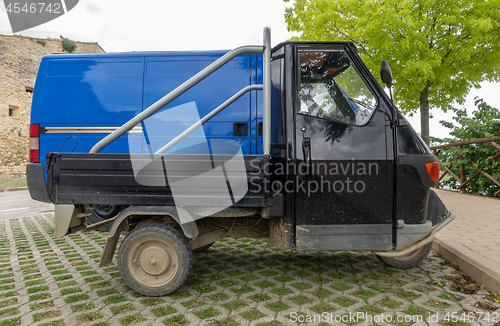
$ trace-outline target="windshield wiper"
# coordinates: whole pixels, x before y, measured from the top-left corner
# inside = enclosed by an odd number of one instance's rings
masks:
[[[363,106],[366,108],[373,110],[376,108],[372,105],[359,100],[348,97],[349,101],[350,101]]]

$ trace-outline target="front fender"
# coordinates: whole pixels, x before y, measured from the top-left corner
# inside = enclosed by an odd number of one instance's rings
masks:
[[[431,221],[433,227],[440,223],[450,216],[450,212],[447,209],[444,204],[434,190],[431,189],[429,192],[429,195],[427,211],[427,220]]]
[[[192,216],[184,209],[171,206],[132,206],[123,210],[115,219],[109,230],[108,237],[113,237],[124,220],[132,215],[170,215],[180,225],[186,237],[190,239],[195,239],[198,235],[198,228]]]
[[[197,237],[199,233],[196,223],[190,214],[185,209],[169,206],[132,206],[123,210],[115,219],[112,224],[108,234],[108,238],[104,247],[99,266],[101,267],[112,261],[118,242],[120,232],[123,226],[123,222],[131,215],[166,215],[170,216],[177,221],[181,227],[185,236],[190,239],[193,239]]]

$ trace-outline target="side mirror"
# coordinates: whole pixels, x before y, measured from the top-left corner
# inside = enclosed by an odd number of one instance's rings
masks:
[[[388,87],[391,88],[393,79],[392,72],[390,67],[388,63],[384,60],[382,60],[381,65],[380,71],[381,77],[383,83],[387,84]]]
[[[392,118],[391,124],[392,128],[396,128],[399,124],[398,118],[397,111],[396,107],[394,106],[392,94],[392,82],[393,80],[392,71],[388,63],[384,60],[382,60],[381,65],[380,71],[382,82],[386,84],[389,90],[391,102]],[[397,141],[395,139],[395,145]]]

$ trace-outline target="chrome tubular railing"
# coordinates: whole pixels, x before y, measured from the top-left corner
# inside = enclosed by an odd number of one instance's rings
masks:
[[[263,53],[263,85],[251,85],[244,88],[189,128],[156,152],[156,154],[162,154],[228,106],[248,91],[263,89],[263,146],[265,155],[270,153],[271,107],[271,70],[270,66],[271,60],[271,51],[270,28],[266,27],[264,30],[264,46],[245,46],[239,47],[227,53],[182,84],[163,97],[136,116],[124,124],[119,128],[101,140],[91,149],[89,153],[99,153],[101,150],[164,107],[230,61],[238,55],[249,53]]]

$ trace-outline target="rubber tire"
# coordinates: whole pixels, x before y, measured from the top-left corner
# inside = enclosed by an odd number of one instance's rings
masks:
[[[210,248],[215,242],[213,242],[211,243],[198,248],[191,250],[194,252],[203,252]]]
[[[406,255],[398,257],[387,257],[378,256],[376,257],[386,265],[390,267],[398,268],[402,269],[406,269],[415,267],[427,258],[431,250],[433,241],[421,247],[415,251]]]
[[[120,246],[117,257],[119,270],[124,281],[135,291],[146,296],[163,296],[171,294],[177,291],[187,280],[192,270],[193,262],[193,256],[191,248],[186,238],[175,229],[167,225],[156,223],[150,223],[138,227],[134,229],[125,237]],[[161,286],[148,286],[138,281],[130,271],[127,263],[129,255],[132,255],[132,250],[138,241],[147,241],[159,239],[168,245],[176,253],[178,264],[177,271],[171,281]]]
[[[100,222],[106,219],[111,218],[117,215],[122,210],[122,206],[104,205],[99,206],[109,206],[108,210],[101,212],[97,209],[92,210],[89,206],[91,205],[85,205],[85,212],[87,216],[86,219],[86,224],[89,225]],[[107,224],[109,225],[102,226],[97,230],[105,231],[109,231],[112,224]]]

